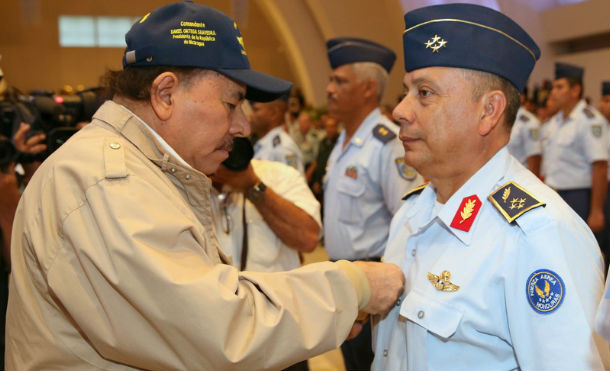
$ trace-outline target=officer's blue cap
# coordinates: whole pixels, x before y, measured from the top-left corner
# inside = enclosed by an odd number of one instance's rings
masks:
[[[520,26],[507,16],[490,8],[469,4],[447,4],[420,8],[404,14],[405,30],[403,34],[405,61],[405,70],[409,72],[420,68],[438,66],[463,68],[488,72],[503,77],[514,85],[518,90],[522,91],[537,59],[540,57],[540,50],[532,38]]]
[[[555,80],[562,78],[571,78],[580,81],[582,81],[584,73],[584,68],[578,66],[559,62],[555,62]]]
[[[134,24],[125,36],[127,47],[123,59],[123,67],[168,66],[191,67],[214,70],[247,86],[246,98],[256,101],[269,101],[277,98],[290,89],[292,83],[252,70],[249,63],[241,34],[235,22],[223,13],[213,8],[185,1],[164,6],[152,11]]]
[[[602,96],[605,95],[610,95],[610,81],[603,81],[602,84]]]
[[[388,48],[372,41],[358,38],[351,38],[346,37],[327,40],[327,48],[330,64],[333,69],[346,64],[361,62],[371,62],[379,64],[389,73],[396,59],[396,54]]]

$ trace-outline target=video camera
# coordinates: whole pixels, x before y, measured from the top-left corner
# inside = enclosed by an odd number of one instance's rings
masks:
[[[46,137],[47,151],[42,157],[43,159],[53,152],[78,130],[77,123],[90,121],[93,115],[105,99],[102,88],[91,88],[68,95],[60,95],[44,91],[33,91],[30,96],[20,96],[16,99],[0,102],[0,133],[12,139],[21,122],[28,123],[31,127],[28,137],[43,133]]]

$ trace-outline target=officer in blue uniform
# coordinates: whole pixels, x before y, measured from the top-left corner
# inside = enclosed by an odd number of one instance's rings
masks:
[[[534,114],[525,109],[523,95],[522,93],[521,106],[518,111],[517,118],[513,125],[508,145],[508,150],[512,155],[537,176],[540,174],[540,168],[542,148],[540,133],[540,122]]]
[[[397,139],[398,128],[380,112],[379,106],[388,74],[395,62],[395,54],[387,48],[371,41],[354,38],[339,38],[327,41],[328,55],[332,71],[327,88],[329,113],[343,123],[344,129],[329,157],[327,174],[324,184],[324,221],[325,247],[331,260],[379,260],[384,251],[391,217],[401,204],[400,195],[420,183],[421,179],[414,169],[404,163],[402,147]],[[370,325],[366,324],[359,336],[344,343],[342,349],[347,370],[368,370],[373,358],[370,335]]]
[[[608,145],[609,141],[607,123],[601,114],[582,99],[582,82],[584,71],[581,67],[563,63],[556,63],[555,78],[548,102],[559,110],[545,126],[543,144],[543,158],[546,184],[555,189],[559,194],[587,223],[593,232],[601,232],[604,227],[604,213],[603,208],[607,189]]]
[[[406,275],[405,294],[375,328],[375,370],[418,370],[601,369],[608,349],[594,333],[594,317],[603,287],[602,259],[593,235],[585,223],[554,191],[544,184],[509,153],[506,146],[519,106],[519,95],[540,53],[536,44],[524,30],[508,17],[492,9],[470,4],[449,4],[416,9],[406,14],[403,37],[405,56],[405,97],[394,110],[394,117],[401,125],[399,137],[404,146],[406,163],[415,167],[430,183],[407,194],[405,203],[393,218],[387,248],[383,260],[400,265]]]

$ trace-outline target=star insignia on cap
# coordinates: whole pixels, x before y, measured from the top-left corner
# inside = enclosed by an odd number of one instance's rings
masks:
[[[433,52],[438,52],[440,48],[445,47],[447,43],[448,42],[441,37],[436,34],[434,34],[436,35],[425,43],[426,47],[427,48],[431,48]]]

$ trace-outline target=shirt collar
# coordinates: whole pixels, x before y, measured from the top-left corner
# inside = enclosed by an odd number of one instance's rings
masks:
[[[374,125],[379,124],[379,116],[381,116],[381,112],[379,108],[375,108],[368,114],[356,131],[351,139],[350,143],[355,145],[361,148],[365,142],[372,134],[373,129]]]
[[[407,214],[407,219],[411,229],[415,232],[427,226],[433,219],[437,217],[441,223],[467,246],[469,245],[474,231],[477,227],[479,223],[481,210],[477,214],[473,223],[468,232],[457,229],[450,226],[455,215],[460,212],[459,208],[464,198],[474,195],[482,202],[481,209],[488,201],[487,197],[498,185],[501,181],[510,163],[511,158],[506,147],[503,147],[461,187],[457,190],[443,206],[439,208],[438,215],[432,215],[436,198],[436,188],[431,184],[423,190],[413,206]]]
[[[560,121],[562,122],[567,121],[573,119],[577,119],[580,115],[583,110],[583,109],[587,107],[587,102],[583,99],[581,99],[574,107],[571,111],[567,118],[568,119],[564,119],[563,111],[560,110],[558,113]]]

